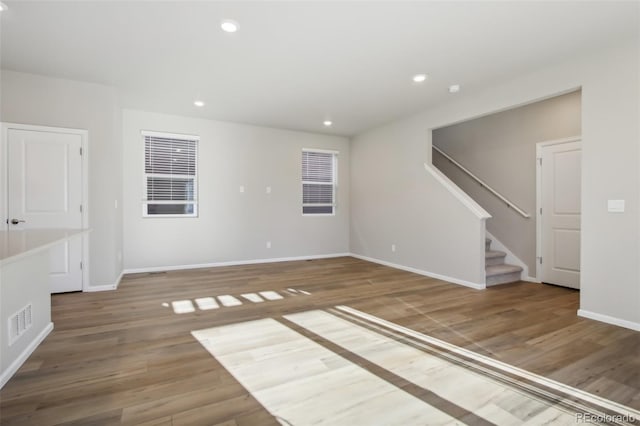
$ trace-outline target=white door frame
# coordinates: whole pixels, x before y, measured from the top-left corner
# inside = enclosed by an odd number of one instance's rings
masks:
[[[0,150],[2,161],[0,165],[2,169],[2,173],[0,173],[0,214],[2,215],[0,227],[4,228],[5,224],[8,224],[8,174],[7,151],[8,132],[10,129],[79,135],[81,139],[82,158],[81,159],[81,192],[82,201],[81,228],[85,229],[89,229],[88,186],[88,177],[89,173],[88,162],[88,130],[33,125],[1,122],[0,127],[1,131]],[[87,232],[82,235],[82,290],[85,291],[89,286],[89,237]]]
[[[536,277],[539,282],[542,282],[542,265],[540,261],[542,257],[542,216],[541,212],[542,204],[542,180],[541,167],[542,151],[543,147],[581,141],[583,136],[572,136],[572,137],[553,140],[536,143]]]

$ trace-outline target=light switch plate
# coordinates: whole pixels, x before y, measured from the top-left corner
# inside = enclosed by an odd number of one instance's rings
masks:
[[[623,213],[625,210],[625,200],[608,200],[608,212],[613,213]]]

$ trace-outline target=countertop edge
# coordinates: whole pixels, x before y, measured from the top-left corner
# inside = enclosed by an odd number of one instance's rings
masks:
[[[12,263],[28,257],[40,251],[45,250],[63,241],[81,236],[90,232],[91,232],[91,229],[47,229],[41,231],[59,231],[64,232],[67,234],[42,244],[28,249],[16,254],[10,255],[4,258],[0,258],[0,266]],[[15,230],[10,231],[3,231],[7,233],[20,232],[24,232],[26,231]],[[37,230],[25,230],[28,232],[39,231]]]

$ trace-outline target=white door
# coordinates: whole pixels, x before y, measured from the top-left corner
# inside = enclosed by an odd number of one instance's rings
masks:
[[[542,272],[541,281],[548,283],[579,289],[580,285],[581,188],[581,141],[542,146],[541,179],[541,194],[542,222],[541,226],[542,250]]]
[[[81,157],[82,135],[76,134],[15,129],[9,128],[7,132],[7,195],[8,229],[69,228],[82,228],[82,164]],[[82,242],[81,238],[74,238],[51,249],[50,273],[51,292],[56,293],[82,290]]]

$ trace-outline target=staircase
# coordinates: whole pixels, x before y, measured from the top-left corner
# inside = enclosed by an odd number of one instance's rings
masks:
[[[491,239],[487,238],[485,240],[485,257],[486,285],[487,287],[495,285],[510,283],[520,281],[522,269],[520,266],[505,264],[505,259],[506,253],[499,251],[495,251],[491,250]]]

